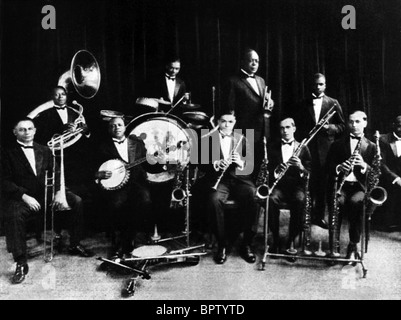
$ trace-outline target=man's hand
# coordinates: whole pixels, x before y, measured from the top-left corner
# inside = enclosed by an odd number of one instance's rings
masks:
[[[96,171],[95,178],[97,179],[104,180],[102,179],[107,179],[111,178],[112,174],[112,172],[110,171],[98,171],[97,173]]]
[[[350,160],[346,160],[346,161],[340,164],[339,166],[339,170],[344,173],[347,173],[351,171],[351,166],[352,168],[351,162]]]
[[[217,167],[221,170],[226,170],[230,164],[230,162],[226,160],[222,159],[218,161],[218,163]]]
[[[401,179],[400,179],[396,181],[395,184],[396,185],[399,187],[401,187]]]
[[[31,210],[35,212],[38,212],[41,208],[41,206],[38,201],[34,198],[26,194],[23,194],[22,199],[29,208]]]
[[[63,210],[64,208],[64,203],[61,201],[63,200],[62,195],[60,191],[57,191],[54,197],[52,204],[51,204],[54,209],[57,210]]]
[[[354,161],[354,166],[357,167],[361,167],[362,169],[366,169],[367,167],[367,165],[364,160],[360,153],[358,153],[354,158],[353,163]]]
[[[241,167],[242,165],[243,167],[244,162],[241,158],[238,152],[234,152],[231,157],[231,161]]]
[[[304,166],[303,166],[301,161],[299,157],[296,156],[292,156],[288,161],[289,166],[293,166],[297,167],[300,171],[303,171],[304,170]]]

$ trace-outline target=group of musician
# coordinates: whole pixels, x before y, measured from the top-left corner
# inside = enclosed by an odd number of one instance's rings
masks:
[[[255,224],[261,204],[256,198],[259,177],[263,174],[267,179],[267,184],[276,186],[268,197],[269,226],[273,236],[270,253],[279,253],[282,249],[279,233],[280,209],[285,202],[290,208],[289,236],[284,248],[289,249],[301,229],[305,205],[311,206],[311,223],[325,229],[330,228],[324,216],[328,210],[339,210],[339,229],[343,215],[349,219],[349,241],[346,259],[357,253],[360,240],[364,201],[367,187],[366,180],[377,154],[378,145],[368,139],[364,132],[368,120],[364,111],[355,111],[346,116],[338,101],[325,95],[326,77],[320,73],[313,76],[310,95],[297,106],[296,113],[285,117],[279,122],[280,140],[271,142],[270,123],[274,105],[264,79],[258,76],[259,56],[255,50],[246,49],[241,56],[241,68],[236,75],[229,78],[221,89],[221,109],[215,115],[215,128],[204,139],[210,139],[210,149],[216,148],[217,152],[210,150],[208,164],[199,166],[202,176],[202,189],[194,188],[194,199],[202,199],[200,207],[206,209],[201,220],[208,225],[199,229],[213,234],[217,243],[214,259],[217,264],[224,264],[237,236],[242,234],[239,251],[242,258],[250,264],[256,261],[254,248]],[[89,175],[97,184],[112,177],[110,171],[88,169],[89,159],[85,153],[85,139],[91,137],[90,129],[84,121],[76,122],[80,116],[75,109],[67,105],[67,90],[61,86],[53,89],[54,107],[43,112],[37,119],[22,118],[14,124],[15,144],[2,152],[4,221],[7,249],[13,256],[17,266],[11,283],[21,283],[29,271],[26,240],[28,222],[41,220],[44,210],[45,171],[55,171],[52,152],[46,145],[54,134],[77,130],[78,124],[82,129],[81,146],[65,154],[66,167],[74,166],[74,179],[83,179]],[[157,200],[152,199],[147,173],[163,171],[163,165],[144,163],[130,169],[129,181],[122,187],[114,190],[96,189],[106,208],[112,237],[113,256],[120,257],[130,254],[134,248],[135,233],[158,221],[151,218]],[[393,123],[393,132],[382,136],[380,140],[382,181],[390,195],[386,205],[386,226],[401,226],[401,220],[396,208],[400,199],[401,176],[401,115]],[[96,168],[107,160],[119,159],[128,164],[145,157],[147,150],[141,138],[126,133],[126,118],[117,116],[110,119],[107,128],[109,136],[90,157],[96,159]],[[78,188],[67,189],[69,185],[79,185],[79,181],[67,181],[66,199],[71,209],[58,215],[55,234],[61,234],[61,229],[69,229],[68,253],[90,258],[94,254],[82,246],[84,209]],[[166,62],[165,73],[149,95],[168,101],[173,105],[186,93],[185,82],[177,77],[181,66],[178,57]],[[310,142],[298,151],[302,139],[307,138],[312,129],[317,127],[330,111],[334,111]],[[52,204],[56,211],[64,202],[57,182]],[[228,214],[225,205],[228,199],[234,199],[238,204],[237,215]],[[337,201],[333,203],[333,189],[341,173],[343,177]],[[253,130],[253,139],[234,131],[234,129]],[[232,225],[226,222],[234,218],[235,231],[231,230]],[[283,171],[282,179],[277,179]]]

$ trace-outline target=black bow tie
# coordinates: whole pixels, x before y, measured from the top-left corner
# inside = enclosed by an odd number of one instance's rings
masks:
[[[120,144],[124,143],[126,139],[120,141],[114,140],[113,139],[114,142]]]
[[[221,136],[223,139],[227,137],[231,137],[230,138],[234,136],[231,134],[224,134],[220,132]]]
[[[361,137],[358,137],[351,135],[350,134],[350,138],[354,140],[361,140]]]
[[[33,146],[28,146],[20,144],[21,147],[25,149],[33,149]]]
[[[177,78],[166,75],[166,78],[169,80],[175,81],[174,80]]]
[[[59,110],[63,110],[66,109],[66,106],[54,106],[55,108]]]
[[[255,75],[247,75],[247,78],[251,78],[255,79]]]
[[[282,145],[292,145],[294,141],[295,140],[289,141],[290,142],[284,141],[282,140]]]
[[[320,97],[313,96],[313,100],[316,100],[323,99],[323,96],[318,96]]]

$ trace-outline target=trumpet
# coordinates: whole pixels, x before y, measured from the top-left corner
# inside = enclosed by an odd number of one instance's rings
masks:
[[[224,175],[224,174],[227,169],[231,164],[232,163],[231,158],[237,150],[241,143],[244,136],[242,134],[241,136],[235,147],[233,148],[228,161],[229,161],[229,164],[225,169],[221,170],[221,172],[215,184],[212,188],[212,189],[217,190],[217,188],[221,180]]]

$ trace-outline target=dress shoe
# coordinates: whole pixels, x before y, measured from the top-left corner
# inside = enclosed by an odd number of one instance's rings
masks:
[[[16,270],[12,278],[12,282],[13,284],[17,284],[22,283],[25,279],[25,277],[29,270],[28,264],[27,263],[23,263],[23,264],[18,263],[16,267]]]
[[[222,249],[218,249],[217,255],[215,257],[215,262],[218,264],[224,264],[227,259],[226,250],[225,248],[220,248]]]
[[[69,254],[73,255],[77,255],[83,257],[90,257],[94,256],[94,253],[87,249],[86,249],[81,245],[76,245],[78,246],[70,247],[68,250]]]
[[[312,221],[312,224],[316,225],[324,229],[328,229],[328,225],[326,221],[323,219],[316,219]]]
[[[243,247],[241,251],[241,254],[244,260],[249,263],[254,263],[256,260],[255,254],[252,251],[251,247],[247,245]]]
[[[355,244],[350,243],[347,248],[347,253],[345,258],[348,259],[357,259],[357,245]],[[356,262],[347,262],[346,264],[354,266],[356,266]]]

